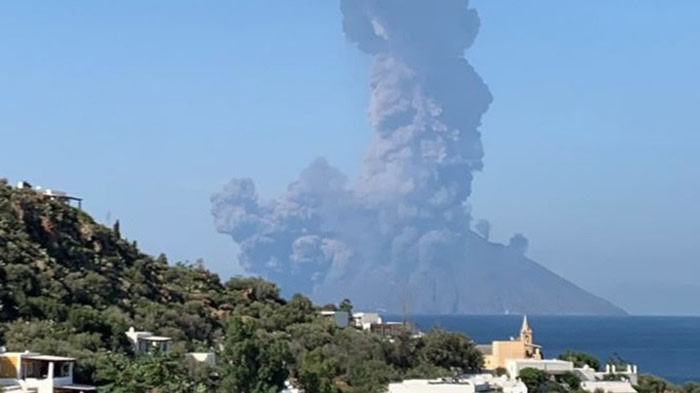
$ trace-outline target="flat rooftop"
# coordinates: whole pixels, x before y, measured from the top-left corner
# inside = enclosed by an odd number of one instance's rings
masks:
[[[162,342],[167,341],[172,341],[172,338],[168,337],[160,336],[147,336],[145,337],[140,337],[138,338],[139,340],[150,341]]]
[[[22,356],[22,359],[25,360],[46,361],[53,362],[74,362],[75,360],[74,358],[57,356],[43,355],[29,355],[27,356]]]

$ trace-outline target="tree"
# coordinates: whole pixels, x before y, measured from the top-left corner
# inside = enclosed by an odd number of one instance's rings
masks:
[[[307,298],[301,295],[295,294],[290,301],[280,307],[268,307],[269,305],[264,306],[262,310],[267,314],[260,316],[265,320],[261,322],[261,327],[274,331],[281,331],[292,325],[307,323],[313,319],[315,315],[313,303]]]
[[[527,386],[528,392],[532,393],[537,392],[540,388],[547,380],[547,376],[545,372],[537,369],[531,368],[525,368],[519,372],[519,377],[523,383]]]
[[[700,383],[694,382],[692,383],[687,383],[681,386],[681,392],[684,393],[700,393]]]
[[[118,239],[121,239],[120,223],[121,222],[117,219],[113,225],[113,231],[115,235]]]
[[[387,361],[397,369],[403,371],[407,371],[417,366],[420,362],[420,352],[423,348],[425,344],[424,340],[420,339],[415,339],[409,330],[404,330],[395,336],[391,342],[385,342],[385,356]]]
[[[351,314],[353,309],[353,307],[352,303],[349,299],[345,298],[338,306],[338,310],[341,311],[345,311]]]
[[[384,362],[378,359],[372,359],[361,362],[357,362],[351,365],[348,370],[348,380],[352,388],[352,393],[373,393],[385,391],[388,384],[392,379],[395,379],[394,370]]]
[[[565,384],[572,390],[577,390],[580,388],[581,384],[581,380],[575,373],[568,371],[558,377],[558,381]]]
[[[540,391],[546,393],[568,393],[569,390],[563,385],[562,384],[555,381],[550,380],[546,380],[539,388]]]
[[[662,393],[677,392],[677,388],[670,382],[664,379],[651,375],[642,375],[639,376],[637,389],[639,393]]]
[[[220,370],[222,377],[220,388],[220,392],[253,393],[276,393],[282,389],[288,376],[287,366],[291,357],[287,342],[276,336],[267,337],[264,341],[260,336],[261,332],[256,328],[255,322],[236,317],[231,320],[227,334],[222,357],[222,365]]]
[[[352,302],[348,299],[344,299],[338,306],[338,311],[345,312],[348,314],[348,322],[351,324],[353,320],[353,307]]]
[[[101,360],[98,370],[97,378],[102,386],[100,390],[109,393],[150,393],[154,392],[167,393],[196,393],[209,390],[208,382],[194,380],[189,374],[184,362],[179,356],[156,353],[137,357],[132,359],[120,354],[111,354]]]
[[[423,338],[425,345],[422,351],[422,355],[426,361],[438,367],[448,370],[456,369],[463,372],[480,370],[483,366],[483,358],[481,352],[477,350],[472,341],[465,335],[460,333],[450,332],[440,329],[434,329],[426,333]]]
[[[574,363],[575,367],[582,368],[586,365],[595,370],[600,370],[600,361],[592,355],[588,354],[588,353],[571,350],[568,350],[560,354],[558,358],[561,360],[570,361]]]
[[[298,379],[302,389],[306,393],[340,393],[340,389],[334,384],[334,379],[339,373],[338,365],[336,358],[325,356],[320,349],[315,349],[306,355],[299,370]]]

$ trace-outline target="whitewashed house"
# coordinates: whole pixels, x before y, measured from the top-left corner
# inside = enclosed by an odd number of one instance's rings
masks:
[[[574,372],[574,365],[572,362],[555,359],[542,360],[534,359],[508,359],[505,363],[505,367],[508,374],[511,378],[517,378],[522,370],[527,368],[531,368],[543,371],[548,374],[553,375],[559,375],[568,372]]]
[[[172,338],[168,337],[154,335],[152,332],[144,331],[136,331],[132,326],[130,329],[125,333],[132,346],[132,348],[135,354],[139,354],[157,351],[164,353],[169,351]]]
[[[373,324],[382,324],[382,319],[378,313],[355,312],[357,313],[353,313],[353,322],[354,326],[360,329],[369,331]]]
[[[73,372],[75,359],[66,357],[44,355],[43,354],[28,352],[0,352],[0,386],[7,392],[58,393],[81,393],[95,392],[97,387],[77,384],[73,382]]]

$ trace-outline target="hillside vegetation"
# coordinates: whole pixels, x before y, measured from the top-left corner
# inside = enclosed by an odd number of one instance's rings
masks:
[[[350,328],[338,329],[317,315],[319,308],[301,294],[283,300],[276,285],[257,278],[236,278],[223,282],[200,264],[169,264],[164,255],[154,258],[139,251],[137,244],[121,237],[118,226],[108,228],[97,223],[84,212],[57,201],[51,201],[31,190],[17,189],[0,180],[0,341],[9,350],[20,351],[29,350],[78,358],[76,380],[85,383],[96,383],[113,392],[174,392],[207,391],[274,392],[289,377],[310,392],[378,392],[391,380],[407,377],[450,375],[455,372],[476,369],[481,366],[481,356],[466,335],[433,330],[421,338],[412,338],[409,332],[390,340]],[[173,355],[146,359],[134,359],[124,334],[130,326],[174,337]],[[185,368],[179,374],[172,357],[187,351],[215,351],[219,357],[218,367],[174,384],[174,377],[184,378]],[[172,377],[157,373],[158,377],[144,370],[170,370]],[[169,381],[167,386],[161,386],[158,378]]]

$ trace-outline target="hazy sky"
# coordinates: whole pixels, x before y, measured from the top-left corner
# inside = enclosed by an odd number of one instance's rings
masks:
[[[337,1],[208,1],[206,9],[196,2],[171,0],[158,2],[124,1],[0,2],[0,176],[70,191],[85,198],[85,208],[100,221],[120,219],[123,232],[151,253],[166,252],[172,260],[204,258],[209,266],[225,276],[239,272],[234,243],[214,231],[208,197],[232,176],[252,176],[264,195],[275,196],[315,157],[324,156],[347,173],[356,175],[370,132],[366,120],[368,59],[343,40]],[[495,99],[484,119],[485,170],[477,176],[471,201],[475,217],[491,220],[494,239],[505,242],[516,231],[530,238],[529,256],[576,283],[636,314],[700,314],[700,120],[697,107],[700,102],[700,2],[692,0],[660,1],[599,0],[586,2],[473,0],[482,20],[481,34],[467,56],[490,87]]]

